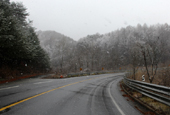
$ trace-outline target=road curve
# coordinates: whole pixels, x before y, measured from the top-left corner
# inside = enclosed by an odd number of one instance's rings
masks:
[[[140,115],[139,111],[130,105],[122,95],[118,84],[124,74],[120,73],[116,74],[106,74],[90,76],[86,76],[73,78],[61,79],[44,79],[36,78],[23,80],[3,85],[0,86],[0,114],[7,115]]]

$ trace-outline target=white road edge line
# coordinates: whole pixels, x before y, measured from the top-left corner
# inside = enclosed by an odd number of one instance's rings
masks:
[[[48,81],[44,82],[38,82],[33,84],[40,84],[49,82],[53,82],[51,81]]]
[[[120,108],[112,96],[110,91],[111,89],[111,87],[112,81],[109,86],[108,91],[112,101],[117,108],[118,110],[121,114],[122,115],[126,115],[124,113]]]
[[[1,88],[0,90],[2,90],[14,88],[18,87],[20,86],[11,86],[13,87]]]

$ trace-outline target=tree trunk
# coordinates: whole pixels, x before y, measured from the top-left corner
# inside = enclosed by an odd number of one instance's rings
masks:
[[[147,65],[146,55],[144,51],[143,54],[145,66],[147,73],[147,74],[149,78],[150,84],[151,82],[150,77]]]
[[[134,80],[136,80],[135,73],[136,75],[135,68],[136,67],[133,67],[133,70]]]

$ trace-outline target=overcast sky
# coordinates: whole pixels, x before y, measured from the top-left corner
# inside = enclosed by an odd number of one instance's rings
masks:
[[[74,40],[78,40],[80,38],[93,34],[98,33],[102,34],[110,32],[121,28],[130,25],[135,27],[138,23],[142,25],[145,23],[148,25],[151,25],[159,23],[162,24],[166,23],[170,24],[170,0],[10,0],[13,1],[18,1],[23,3],[30,15],[28,18],[33,21],[33,26],[39,30],[53,30],[57,32],[61,33],[74,39]]]

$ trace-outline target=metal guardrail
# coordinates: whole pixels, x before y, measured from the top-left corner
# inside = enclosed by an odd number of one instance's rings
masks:
[[[129,87],[146,96],[158,101],[167,105],[170,106],[170,87],[163,86],[149,83],[138,81],[126,78],[125,76],[124,79],[124,83]]]

